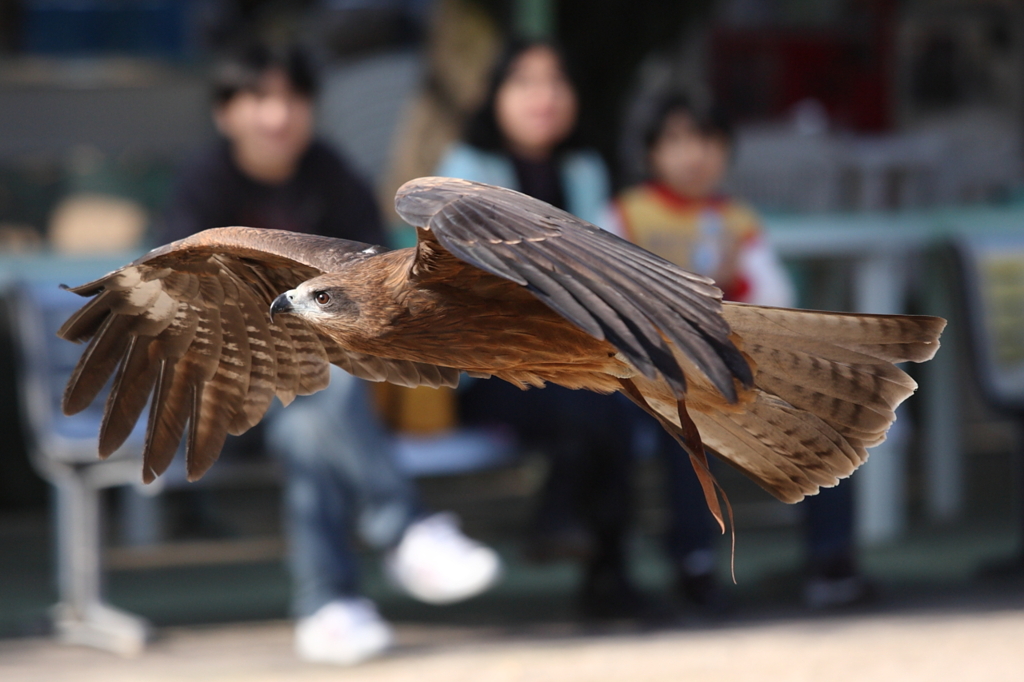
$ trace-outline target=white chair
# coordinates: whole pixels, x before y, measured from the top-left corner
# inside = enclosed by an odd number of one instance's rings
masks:
[[[107,391],[102,392],[85,411],[69,417],[62,414],[61,403],[64,387],[84,347],[57,338],[56,331],[85,300],[49,282],[31,282],[14,287],[15,319],[21,358],[19,380],[24,422],[29,426],[33,466],[55,487],[54,506],[59,602],[53,610],[54,630],[61,641],[95,647],[124,655],[136,655],[144,647],[149,627],[144,619],[112,607],[103,600],[102,533],[102,489],[116,487],[124,488],[122,515],[126,517],[123,529],[130,545],[155,544],[161,540],[161,491],[171,488],[276,484],[281,479],[278,464],[267,457],[255,457],[243,452],[230,452],[197,484],[188,483],[181,453],[166,472],[147,486],[141,481],[142,457],[147,411],[123,446],[106,460],[98,460],[97,441]]]

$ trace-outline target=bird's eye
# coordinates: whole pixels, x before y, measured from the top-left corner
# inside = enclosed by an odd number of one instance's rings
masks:
[[[314,299],[316,303],[322,306],[327,305],[331,300],[331,295],[324,291],[319,291],[314,294]]]

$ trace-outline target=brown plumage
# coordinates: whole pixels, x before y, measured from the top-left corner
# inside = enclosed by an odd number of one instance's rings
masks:
[[[427,177],[405,184],[395,200],[399,214],[418,229],[418,246],[394,251],[355,242],[244,227],[211,229],[153,251],[125,267],[71,291],[92,298],[58,332],[64,339],[89,342],[63,396],[68,415],[86,407],[116,371],[100,433],[99,454],[106,457],[121,445],[150,400],[143,478],[148,482],[166,470],[182,437],[186,437],[188,477],[198,478],[215,462],[227,434],[240,434],[261,420],[275,395],[284,403],[325,387],[331,362],[364,379],[405,385],[455,386],[460,373],[504,379],[524,388],[549,383],[606,393],[621,391],[651,414],[686,447],[705,487],[708,504],[721,522],[714,480],[707,471],[704,444],[783,501],[794,502],[849,475],[884,438],[896,408],[917,386],[895,363],[931,359],[946,321],[932,317],[861,315],[780,309],[725,303],[714,284],[549,205],[513,191],[459,180]]]

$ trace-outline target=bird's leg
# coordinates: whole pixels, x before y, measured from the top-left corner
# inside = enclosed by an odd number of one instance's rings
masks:
[[[672,434],[689,455],[690,461],[701,485],[709,509],[724,533],[726,528],[717,494],[721,487],[710,471],[706,451],[698,430],[688,413],[684,399],[679,399],[677,403],[678,413],[681,425],[678,431]]]
[[[725,491],[710,471],[706,451],[698,430],[688,413],[684,399],[679,399],[677,403],[680,422],[680,435],[673,434],[688,453],[693,467],[703,490],[708,507],[724,533],[726,528],[718,498],[719,491],[725,504],[731,538],[730,569],[735,584],[735,524],[731,504]]]
[[[706,451],[698,429],[690,417],[686,408],[685,399],[678,399],[677,404],[680,426],[676,426],[667,420],[649,405],[643,395],[632,380],[627,378],[619,378],[623,393],[640,407],[656,418],[663,428],[668,431],[687,453],[703,490],[707,506],[723,532],[727,529],[718,497],[720,491],[728,515],[732,546],[731,561],[734,580],[735,530],[732,507],[724,490],[710,471]]]
[[[677,426],[666,419],[650,406],[643,395],[632,380],[627,378],[619,378],[623,393],[644,410],[656,418],[663,428],[670,433],[687,453],[700,482],[709,509],[724,533],[726,528],[716,492],[721,489],[709,468],[706,452],[698,430],[687,412],[684,399],[679,399],[677,403],[680,422],[681,426]]]

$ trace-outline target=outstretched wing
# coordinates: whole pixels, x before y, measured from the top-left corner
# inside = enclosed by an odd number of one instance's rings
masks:
[[[749,365],[730,339],[730,325],[722,318],[721,293],[710,279],[687,272],[673,264],[572,215],[519,192],[468,181],[445,178],[422,178],[405,183],[396,195],[396,210],[403,219],[420,228],[417,257],[412,271],[445,271],[444,260],[454,257],[477,268],[523,286],[552,309],[597,339],[608,340],[637,369],[652,379],[662,375],[679,397],[686,393],[686,381],[673,350],[681,351],[730,402],[738,399],[734,378],[747,387],[754,381]]]
[[[99,454],[107,457],[125,441],[151,398],[145,446],[143,478],[147,483],[167,469],[187,428],[187,472],[191,481],[201,476],[218,457],[227,434],[240,434],[259,422],[276,395],[283,403],[324,388],[329,380],[328,363],[334,363],[358,377],[407,385],[455,386],[459,378],[456,370],[417,363],[387,360],[347,351],[295,316],[269,317],[269,305],[276,296],[323,272],[335,272],[353,259],[370,257],[384,249],[357,242],[257,228],[233,227],[208,230],[155,250],[132,263],[93,282],[70,290],[93,298],[66,321],[58,333],[62,338],[77,342],[89,341],[66,387],[62,406],[66,415],[79,412],[92,402],[113,373],[114,377],[100,430]]]

